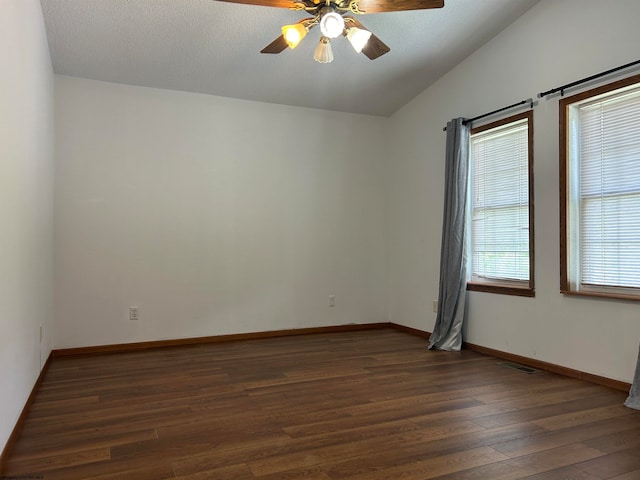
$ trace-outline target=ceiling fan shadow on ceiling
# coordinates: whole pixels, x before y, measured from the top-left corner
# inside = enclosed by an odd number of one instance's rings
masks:
[[[294,49],[313,27],[319,26],[321,33],[320,40],[314,52],[314,59],[320,63],[329,63],[334,60],[330,40],[342,36],[346,37],[356,51],[363,54],[373,60],[389,52],[390,48],[354,17],[346,14],[350,13],[358,15],[370,13],[375,13],[440,8],[444,7],[444,0],[219,0],[227,2],[276,7],[304,11],[312,16],[301,20],[295,24],[283,26],[281,35],[261,50],[261,53],[276,54],[280,53],[288,47]]]

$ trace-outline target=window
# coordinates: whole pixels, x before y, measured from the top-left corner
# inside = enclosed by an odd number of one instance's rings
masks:
[[[625,298],[640,298],[640,75],[560,100],[561,260],[561,292],[568,293]]]
[[[470,210],[471,251],[470,266],[471,276],[467,286],[470,290],[528,296],[534,296],[533,217],[533,147],[533,112],[529,111],[485,126],[475,128],[471,131],[470,146]]]

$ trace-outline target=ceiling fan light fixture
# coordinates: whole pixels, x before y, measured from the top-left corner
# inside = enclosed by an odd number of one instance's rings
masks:
[[[322,36],[319,43],[315,50],[314,55],[314,60],[320,63],[331,63],[334,59],[331,45],[329,37]]]
[[[301,22],[296,24],[283,26],[282,31],[283,36],[289,48],[294,49],[307,34],[307,29]]]
[[[356,27],[350,27],[347,31],[347,38],[353,47],[356,52],[360,53],[369,40],[372,34],[370,31]]]
[[[336,38],[342,34],[344,30],[345,23],[343,17],[339,14],[333,11],[331,11],[322,15],[320,22],[320,28],[322,33],[325,37],[332,38]]]

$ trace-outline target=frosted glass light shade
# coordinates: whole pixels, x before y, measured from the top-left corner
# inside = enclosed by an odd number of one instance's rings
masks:
[[[330,12],[323,15],[320,21],[320,28],[322,33],[325,37],[332,38],[336,38],[343,33],[344,27],[344,20],[341,15],[335,12]]]
[[[350,27],[347,32],[347,38],[350,42],[356,52],[360,53],[368,41],[372,34],[372,33],[367,30],[361,29],[357,27]]]
[[[325,36],[322,36],[317,46],[314,55],[314,60],[320,63],[330,63],[334,59],[331,46],[330,39]]]
[[[288,44],[289,48],[294,49],[306,35],[307,31],[306,27],[303,24],[299,23],[298,24],[288,25],[282,27],[282,32],[285,40]]]

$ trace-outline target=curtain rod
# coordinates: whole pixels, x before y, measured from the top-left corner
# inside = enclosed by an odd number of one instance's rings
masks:
[[[539,99],[540,98],[550,95],[559,91],[564,95],[564,90],[590,81],[616,72],[630,67],[635,65],[640,64],[640,60],[632,62],[606,71],[563,85],[563,86],[554,88],[545,92],[540,93],[537,95]]]
[[[493,111],[474,117],[470,119],[464,119],[463,123],[466,124],[501,112],[510,109],[526,104],[530,104],[533,109],[533,100],[530,98],[513,104]],[[443,129],[443,131],[447,131],[446,125]]]
[[[552,89],[545,92],[538,93],[536,97],[542,98],[557,92],[561,92],[561,95],[564,95],[564,90],[605,76],[633,66],[640,64],[640,59],[621,66],[572,82]],[[528,103],[529,103],[533,109],[533,101],[530,97],[529,99],[516,103],[470,119],[464,119],[463,123],[466,124],[501,112]],[[443,132],[447,130],[446,125],[443,130]]]

